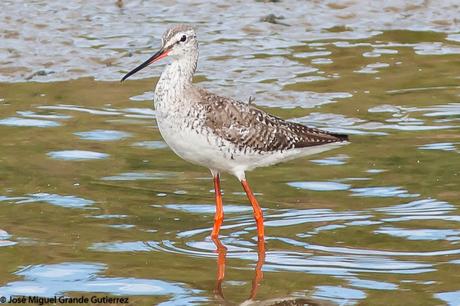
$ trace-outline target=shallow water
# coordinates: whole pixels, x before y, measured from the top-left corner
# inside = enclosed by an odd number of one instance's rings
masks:
[[[456,2],[407,4],[403,1],[393,1],[384,7],[353,0],[343,4],[307,2],[294,2],[305,10],[292,10],[293,2],[252,2],[246,5],[211,5],[205,2],[171,4],[167,2],[129,1],[119,6],[111,2],[82,3],[41,2],[23,3],[3,1],[0,22],[4,30],[0,46],[0,241],[0,295],[74,296],[95,294],[128,296],[134,305],[168,305],[241,303],[249,298],[269,304],[292,298],[303,304],[457,305],[460,298],[460,219],[459,210],[460,156],[460,96],[459,74],[460,34],[456,32]],[[267,236],[265,250],[257,245],[251,207],[235,178],[224,175],[222,183],[226,216],[221,239],[226,251],[210,240],[214,209],[212,183],[207,169],[193,166],[175,156],[162,140],[155,123],[151,89],[163,67],[159,64],[120,86],[119,78],[149,55],[168,23],[186,19],[198,25],[201,53],[196,82],[209,89],[247,101],[253,95],[258,106],[285,119],[350,134],[353,144],[306,159],[301,159],[249,173],[248,178],[264,210]],[[275,24],[262,21],[269,14],[285,17]]]

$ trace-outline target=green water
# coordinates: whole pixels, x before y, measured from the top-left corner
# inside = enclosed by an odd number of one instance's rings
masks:
[[[98,61],[96,75],[77,74],[76,80],[65,80],[65,72],[56,70],[54,74],[33,77],[27,82],[23,77],[3,72],[6,79],[0,87],[0,295],[128,296],[131,305],[240,304],[248,298],[271,305],[286,299],[297,299],[299,303],[353,305],[460,305],[460,238],[459,217],[460,154],[459,43],[457,37],[441,31],[386,30],[361,37],[336,38],[350,34],[347,28],[336,27],[305,40],[285,38],[277,46],[265,51],[263,39],[236,54],[228,51],[239,44],[238,39],[212,38],[212,31],[203,35],[202,56],[196,82],[216,92],[247,100],[250,95],[256,96],[254,104],[275,115],[310,125],[350,134],[351,144],[336,150],[251,172],[247,176],[264,211],[266,224],[266,251],[259,251],[251,208],[237,180],[225,174],[222,181],[225,217],[220,240],[228,250],[220,253],[209,237],[213,222],[214,200],[212,181],[207,169],[191,165],[177,157],[163,142],[155,122],[150,93],[162,68],[161,64],[145,73],[155,77],[121,83],[107,80]],[[137,54],[131,58],[119,58],[115,68],[106,63],[109,70],[118,69],[113,81],[149,55]],[[225,259],[225,274],[219,288],[219,268],[221,276]],[[287,33],[281,25],[274,32]]]

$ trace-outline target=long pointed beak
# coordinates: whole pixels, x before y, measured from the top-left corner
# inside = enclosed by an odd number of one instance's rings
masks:
[[[167,56],[170,50],[168,49],[164,49],[162,48],[156,53],[146,61],[137,67],[132,70],[124,76],[121,80],[121,82],[122,82],[129,77],[139,71],[151,64]]]

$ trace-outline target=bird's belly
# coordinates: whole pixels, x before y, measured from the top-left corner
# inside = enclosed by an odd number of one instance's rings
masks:
[[[196,127],[193,128],[186,124],[181,124],[176,122],[176,124],[166,121],[158,120],[158,127],[163,138],[170,148],[181,158],[194,164],[204,166],[208,168],[213,169],[231,172],[231,170],[235,165],[235,160],[232,160],[231,155],[227,151],[223,149],[218,140],[211,134],[205,130]]]

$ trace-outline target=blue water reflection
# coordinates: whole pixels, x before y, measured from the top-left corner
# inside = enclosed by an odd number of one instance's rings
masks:
[[[0,121],[0,125],[10,126],[25,127],[38,127],[42,128],[51,127],[55,127],[60,126],[60,123],[54,121],[37,119],[22,118],[16,117],[7,117],[9,118],[1,119]]]
[[[42,193],[37,193],[31,194],[25,196],[15,197],[0,196],[0,202],[5,201],[20,204],[30,203],[43,202],[53,205],[58,206],[69,208],[82,208],[93,205],[94,201],[87,199],[71,195],[65,195]]]
[[[109,157],[109,154],[91,151],[77,150],[65,150],[63,151],[54,151],[47,153],[48,156],[54,159],[70,161],[76,161],[93,160],[104,159]]]
[[[91,130],[93,131],[81,132],[76,132],[73,134],[85,140],[106,141],[112,141],[119,140],[130,137],[132,135],[129,133],[121,131],[109,130]]]
[[[34,265],[28,266],[14,273],[16,275],[23,278],[24,280],[10,282],[0,288],[0,295],[7,297],[14,296],[33,296],[50,297],[64,295],[71,292],[105,293],[109,294],[126,296],[133,295],[173,295],[175,301],[197,294],[199,290],[188,288],[185,284],[152,279],[145,279],[126,277],[106,277],[101,275],[107,268],[106,264],[87,262],[88,263],[72,262],[63,262],[65,263],[42,265]]]

